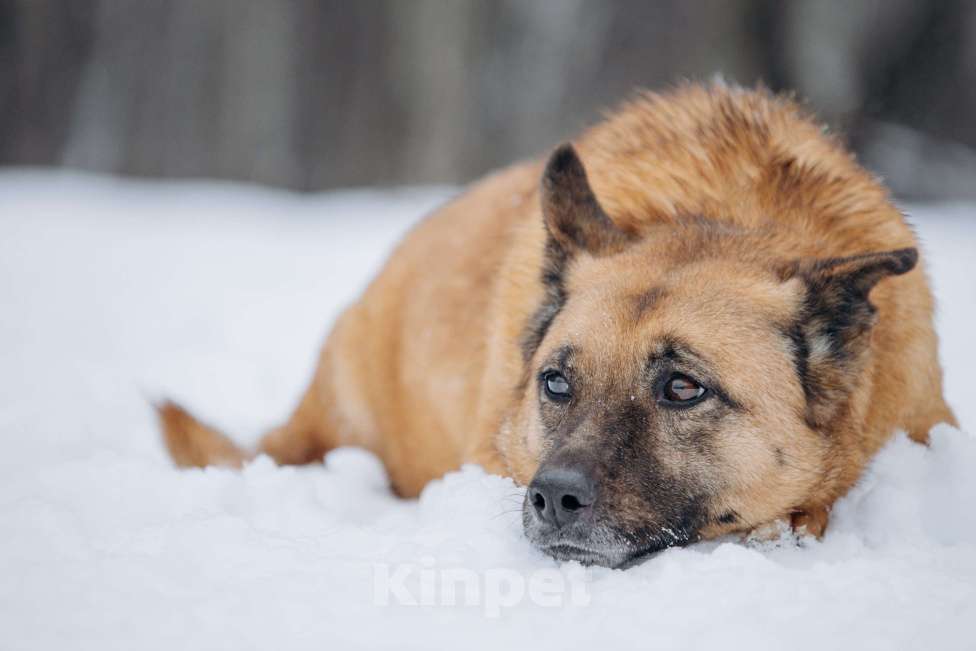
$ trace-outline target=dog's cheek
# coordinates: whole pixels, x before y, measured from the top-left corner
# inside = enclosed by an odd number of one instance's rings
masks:
[[[738,515],[739,527],[785,517],[796,506],[803,503],[822,480],[818,442],[806,439],[808,435],[797,425],[785,432],[766,423],[746,422],[740,428],[725,430],[715,451],[720,460],[722,490],[716,491],[712,514],[714,519],[733,511]]]

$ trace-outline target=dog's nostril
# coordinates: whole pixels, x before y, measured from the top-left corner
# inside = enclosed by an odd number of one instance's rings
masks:
[[[532,502],[536,509],[540,511],[544,510],[546,506],[546,502],[545,498],[541,492],[538,491],[533,494]]]
[[[561,497],[561,504],[562,508],[568,511],[576,511],[584,506],[575,495],[568,494]]]

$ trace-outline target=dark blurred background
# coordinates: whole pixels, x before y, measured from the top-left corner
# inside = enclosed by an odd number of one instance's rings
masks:
[[[527,0],[0,0],[0,164],[58,166],[152,177],[208,177],[251,181],[304,190],[360,185],[463,182],[513,160],[537,154],[579,130],[638,87],[663,88],[683,78],[709,78],[715,74],[749,86],[759,81],[776,90],[793,90],[846,138],[864,162],[908,199],[976,197],[976,0],[687,0],[683,1]]]

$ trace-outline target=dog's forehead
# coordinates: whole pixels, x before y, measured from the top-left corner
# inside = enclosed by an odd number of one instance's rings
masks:
[[[753,328],[757,322],[781,321],[797,309],[802,293],[795,283],[781,281],[766,268],[736,260],[716,259],[697,260],[674,266],[656,265],[622,258],[595,264],[576,277],[570,290],[568,307],[578,321],[586,321],[601,327],[629,328],[670,322],[683,325],[688,323],[705,322],[720,325],[748,324]]]
[[[749,358],[766,358],[784,350],[781,331],[795,313],[802,294],[790,283],[784,283],[760,268],[719,260],[703,260],[670,269],[652,265],[607,265],[586,276],[578,276],[562,312],[556,320],[550,345],[573,345],[578,351],[578,362],[596,367],[633,366],[636,370],[662,342],[681,340],[717,369],[729,366],[744,368]]]

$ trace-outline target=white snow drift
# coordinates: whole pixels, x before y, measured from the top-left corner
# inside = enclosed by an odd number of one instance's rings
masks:
[[[69,175],[6,172],[0,183],[0,649],[331,648],[792,648],[972,648],[976,602],[976,440],[961,430],[938,426],[927,449],[899,436],[884,450],[860,485],[837,506],[826,538],[755,547],[729,540],[670,550],[627,572],[556,563],[532,549],[520,533],[521,492],[512,482],[469,467],[431,484],[418,501],[396,501],[387,491],[381,465],[366,453],[345,448],[328,455],[326,467],[278,468],[262,457],[242,471],[180,471],[171,466],[160,445],[148,401],[166,394],[248,443],[285,416],[308,379],[320,341],[340,309],[353,299],[409,224],[450,193],[446,190],[344,193],[312,198],[236,186],[138,183]],[[923,240],[938,298],[948,394],[965,430],[976,428],[971,335],[976,313],[976,210],[961,205],[909,209]]]

